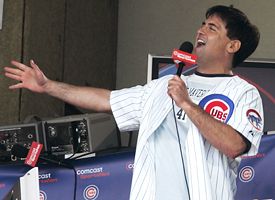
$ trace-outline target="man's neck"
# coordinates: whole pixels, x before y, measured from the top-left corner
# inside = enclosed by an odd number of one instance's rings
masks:
[[[208,74],[225,74],[232,75],[233,73],[231,69],[231,67],[223,66],[212,66],[198,65],[197,69],[196,69],[199,73]]]

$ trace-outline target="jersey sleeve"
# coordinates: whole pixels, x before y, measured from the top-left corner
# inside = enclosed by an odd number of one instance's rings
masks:
[[[141,105],[143,92],[144,90],[142,86],[135,86],[137,87],[123,89],[121,90],[116,90],[111,92],[110,101],[112,112],[113,114],[119,129],[122,131],[136,130],[139,128],[141,113],[142,112]]]
[[[151,109],[160,109],[154,103],[155,101],[159,101],[160,96],[164,97],[163,93],[168,94],[162,89],[167,87],[168,80],[172,79],[172,75],[168,75],[154,80],[143,86],[138,85],[134,87],[117,90],[111,92],[110,101],[111,109],[117,124],[120,131],[127,131],[138,130],[140,127],[140,125],[143,121],[145,115],[146,117],[149,112],[151,112]]]
[[[251,156],[257,154],[261,138],[262,137],[264,121],[263,110],[262,100],[258,91],[255,87],[252,86],[247,89],[243,91],[245,91],[241,96],[237,102],[235,102],[235,109],[234,114],[229,122],[229,124],[239,132],[251,142],[251,146],[250,150],[249,150],[246,155]]]
[[[138,85],[134,87],[117,90],[111,92],[110,101],[112,111],[117,124],[120,131],[127,131],[138,130],[140,126],[142,119],[143,113],[148,111],[145,105],[148,104],[148,101],[153,101],[154,95],[152,94],[155,89],[158,85],[161,79],[156,79],[147,84],[143,86]]]

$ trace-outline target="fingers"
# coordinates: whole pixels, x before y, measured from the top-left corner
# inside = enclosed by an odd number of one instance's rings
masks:
[[[23,84],[21,83],[17,83],[17,84],[9,86],[9,89],[18,89],[23,88]]]
[[[25,71],[30,69],[28,66],[14,60],[12,60],[11,63],[13,65],[19,69],[24,72]],[[30,60],[30,63],[31,67],[40,71],[39,67],[35,64],[33,60]],[[9,67],[5,67],[5,71],[6,69],[9,70],[13,68]],[[21,71],[13,71],[16,72],[19,76],[19,72]]]
[[[33,60],[30,61],[31,66],[32,68],[30,68],[30,67],[18,62],[13,60],[11,63],[13,65],[18,68],[6,67],[4,67],[5,72],[5,76],[9,77],[10,78],[18,81],[22,81],[22,78],[26,72],[28,73],[33,68],[36,71],[39,71],[40,73],[40,70],[36,64],[35,64]]]
[[[31,67],[35,69],[38,69],[39,70],[38,66],[33,62],[35,61],[31,59],[30,62]]]
[[[7,67],[4,68],[5,72],[5,76],[12,79],[19,81],[21,81],[21,76],[23,72],[21,70],[13,68]]]
[[[183,80],[179,77],[176,75],[172,77],[169,81],[170,82],[183,82]]]
[[[19,62],[12,60],[11,63],[13,65],[22,71],[26,71],[26,70],[30,69],[29,66],[23,64]],[[31,67],[40,71],[40,70],[36,64],[35,64],[33,60],[30,60],[30,63]]]
[[[24,71],[29,68],[28,67],[28,66],[25,65],[19,62],[13,60],[12,62],[11,60],[11,64],[15,66],[23,71]]]
[[[184,83],[182,79],[177,76],[174,76],[173,78],[168,81],[168,88],[171,88],[176,86],[179,87],[183,85],[184,85]]]
[[[172,97],[172,98],[184,96],[187,94],[187,89],[185,83],[180,77],[176,76],[173,77],[173,78],[168,81],[167,91],[168,95]]]
[[[28,84],[29,84],[33,81],[36,81],[35,73],[40,71],[38,67],[34,62],[35,61],[31,60],[31,67],[28,66],[13,60],[11,63],[14,67],[4,67],[5,72],[5,76],[9,78],[20,82],[10,86],[9,85],[9,89],[14,89],[27,88]],[[35,70],[38,69],[39,71]]]
[[[23,64],[13,60],[14,61],[10,61],[12,62],[10,63],[16,67],[18,68],[6,67],[4,67],[5,72],[5,76],[15,80],[21,81],[21,78],[20,78],[23,74],[28,68],[27,66]]]
[[[40,68],[38,66],[34,61],[32,58],[30,61],[30,64],[33,69],[38,71],[41,72]]]
[[[21,81],[21,76],[11,73],[7,72],[5,74],[6,77],[19,81]]]
[[[4,67],[5,72],[8,73],[20,76],[22,75],[23,71],[19,69],[8,67]]]

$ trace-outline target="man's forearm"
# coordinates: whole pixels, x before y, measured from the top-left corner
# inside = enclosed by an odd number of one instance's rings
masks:
[[[237,133],[235,129],[228,125],[215,119],[207,113],[197,105],[193,103],[189,103],[184,109],[187,115],[199,130],[204,137],[207,141],[229,157],[234,158],[238,156],[243,153],[246,149],[246,144],[241,136]]]
[[[57,98],[70,104],[83,108],[99,112],[109,112],[111,111],[110,104],[110,91],[105,89],[96,88],[88,87],[76,86],[64,83],[48,80],[47,84],[45,84],[44,89],[45,93],[49,95]]]

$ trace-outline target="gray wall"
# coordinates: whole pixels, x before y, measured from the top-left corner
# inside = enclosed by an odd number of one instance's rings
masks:
[[[22,0],[18,1],[10,0],[4,0],[3,28],[0,32],[0,65],[5,66],[9,65],[11,58],[28,64],[31,58],[35,60],[49,78],[74,84],[81,85],[90,85],[112,89],[115,88],[116,78],[116,56],[118,0]],[[43,118],[50,118],[63,116],[66,110],[63,102],[48,96],[34,93],[24,90],[11,91],[7,89],[9,85],[16,83],[2,76],[0,76],[0,90],[1,94],[0,103],[0,125],[12,124],[29,119],[34,115]]]
[[[275,14],[274,10],[275,4],[275,0],[267,0],[263,1],[257,0],[253,1],[249,0],[219,0],[221,1],[207,0],[202,1],[200,0],[137,0],[120,0],[119,5],[117,63],[117,88],[127,87],[138,84],[145,84],[147,75],[147,57],[148,53],[160,55],[171,55],[173,48],[178,48],[184,40],[194,42],[196,31],[204,19],[205,10],[213,5],[220,4],[228,5],[232,4],[246,13],[252,22],[257,25],[261,33],[261,40],[258,48],[251,57],[256,58],[267,58],[274,59],[275,47]]]

